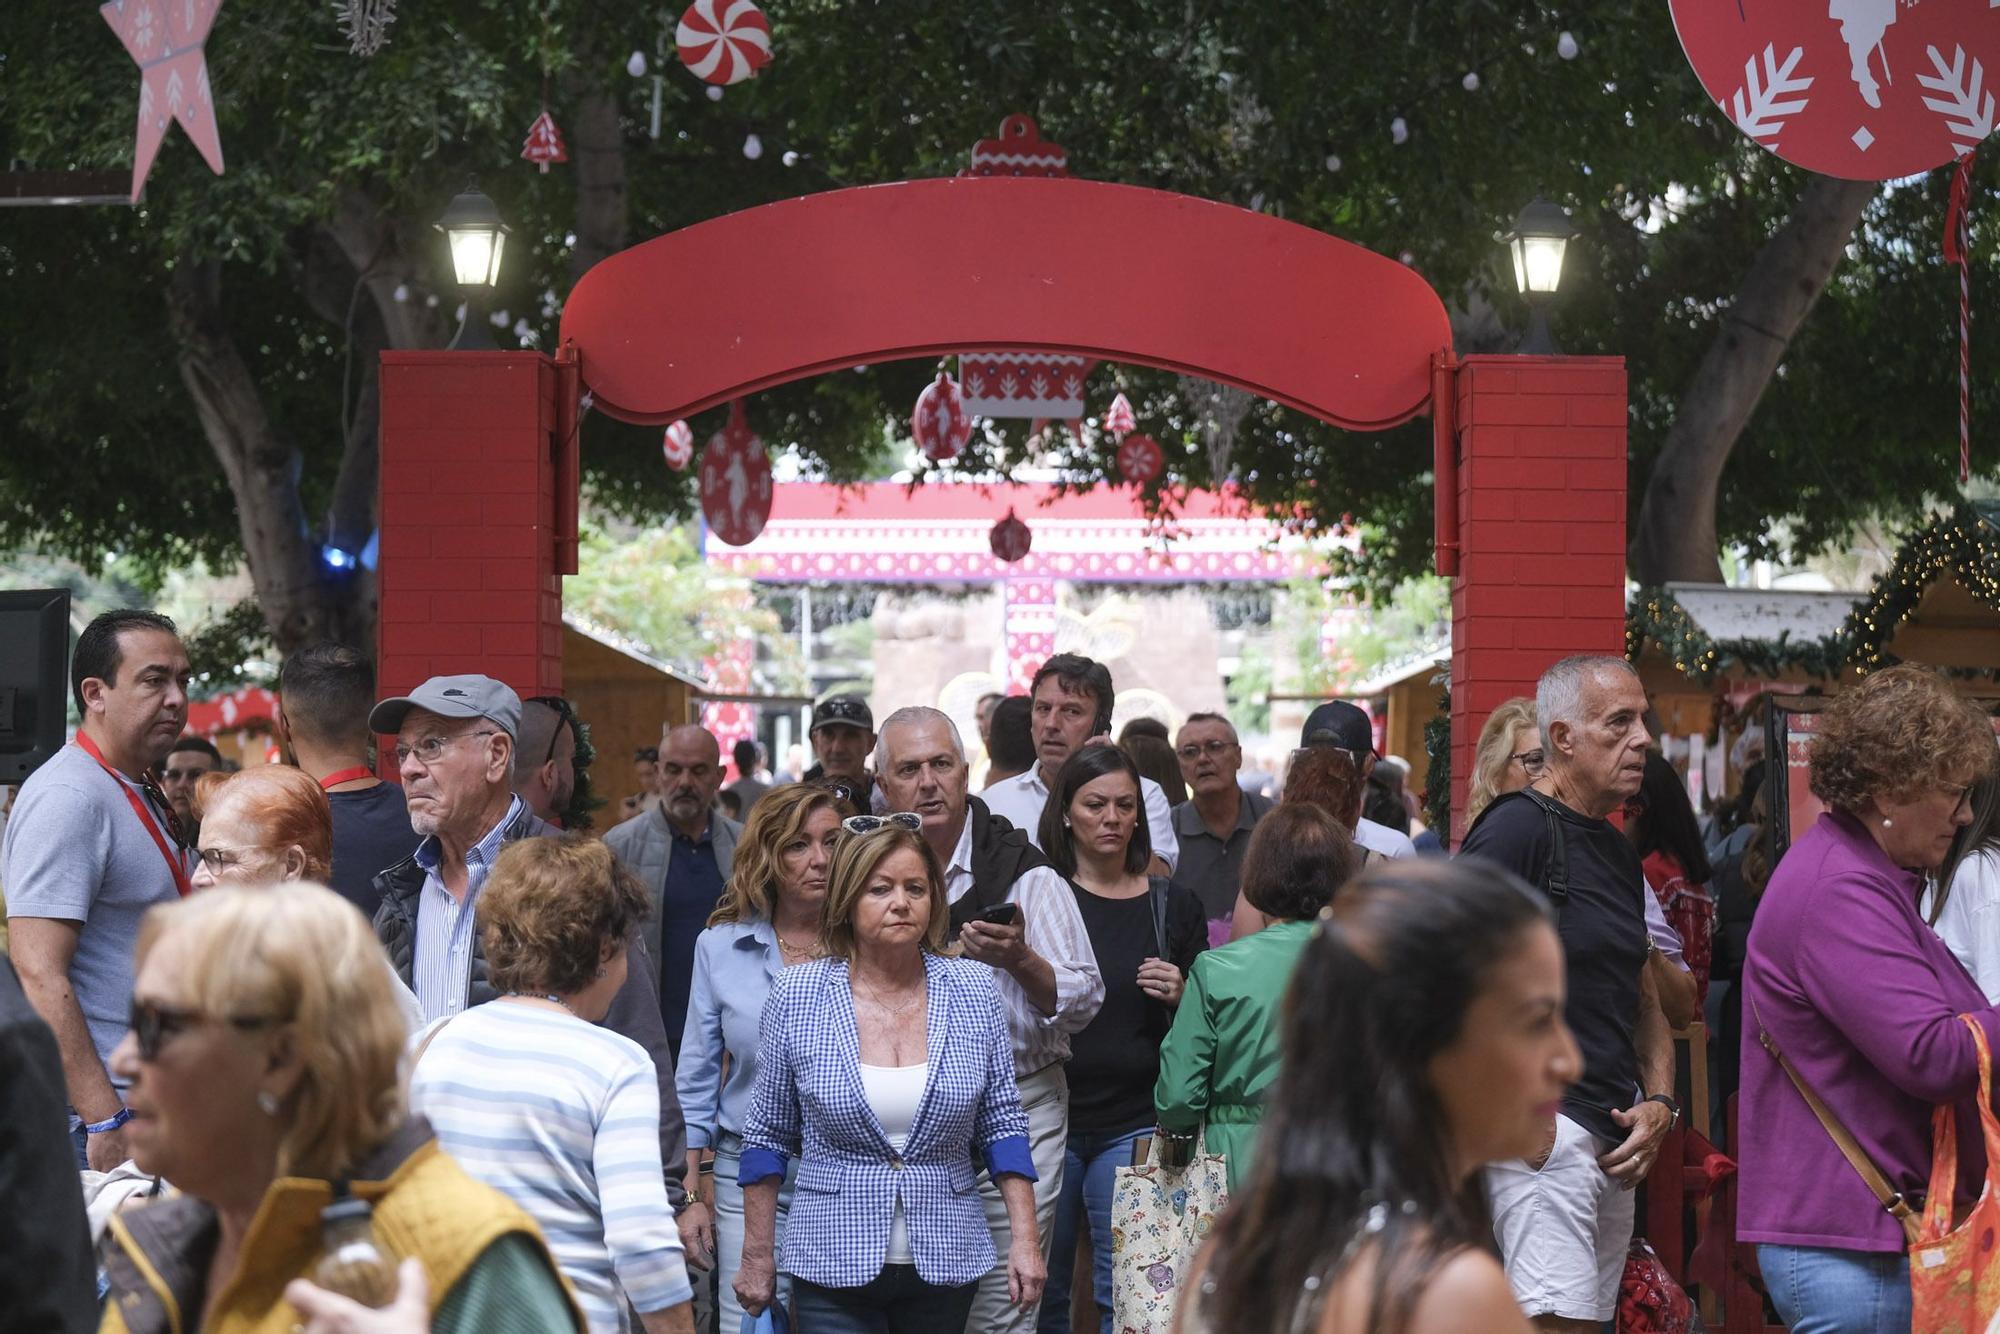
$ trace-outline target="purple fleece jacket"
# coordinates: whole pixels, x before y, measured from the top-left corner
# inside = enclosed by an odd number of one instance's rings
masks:
[[[1746,1241],[1879,1252],[1903,1251],[1903,1234],[1840,1153],[1758,1036],[1760,1021],[1818,1096],[1838,1116],[1893,1187],[1915,1197],[1929,1190],[1934,1104],[1957,1103],[1961,1204],[1977,1196],[1987,1161],[1975,1104],[1978,1077],[1975,1041],[1956,1015],[1972,1013],[2000,1052],[2000,1015],[1916,909],[1920,877],[1893,864],[1855,817],[1833,812],[1821,818],[1783,857],[1758,906],[1743,972],[1744,999],[1739,1143],[1739,1237]]]

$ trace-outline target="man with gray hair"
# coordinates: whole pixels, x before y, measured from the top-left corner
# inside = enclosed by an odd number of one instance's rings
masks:
[[[1234,726],[1221,713],[1191,713],[1177,734],[1176,753],[1180,770],[1191,796],[1172,810],[1172,818],[1180,846],[1180,861],[1172,880],[1194,892],[1202,904],[1212,946],[1226,942],[1239,888],[1243,860],[1256,823],[1274,806],[1268,798],[1243,791],[1237,782],[1243,755]]]
[[[967,956],[992,966],[1008,1024],[1036,1174],[1036,1217],[1046,1263],[1057,1196],[1061,1195],[1069,1103],[1064,1064],[1070,1053],[1070,1037],[1088,1024],[1104,1002],[1104,986],[1073,889],[1022,832],[968,793],[969,771],[959,734],[948,716],[934,708],[912,707],[893,712],[881,725],[875,746],[875,780],[891,812],[914,812],[923,819],[923,835],[943,865],[952,924]],[[982,1280],[966,1329],[975,1332],[1034,1329],[1038,1307],[1010,1305],[1006,1259],[1011,1235],[1004,1203],[990,1176],[981,1175],[981,1191],[1000,1263]]]
[[[1548,892],[1556,913],[1569,984],[1565,1018],[1584,1056],[1584,1075],[1565,1097],[1539,1158],[1494,1164],[1485,1173],[1496,1236],[1516,1300],[1539,1329],[1585,1333],[1612,1319],[1634,1220],[1634,1194],[1681,1112],[1672,1096],[1675,1072],[1671,1038],[1652,979],[1645,899],[1650,896],[1636,850],[1608,817],[1639,791],[1650,738],[1644,722],[1648,702],[1633,667],[1620,657],[1578,655],[1557,661],[1540,677],[1536,699],[1547,769],[1529,789],[1496,799],[1469,832],[1459,855],[1489,860]]]
[[[571,705],[558,696],[532,698],[523,702],[520,731],[512,768],[512,789],[539,819],[558,824],[574,796],[576,781],[576,736]]]

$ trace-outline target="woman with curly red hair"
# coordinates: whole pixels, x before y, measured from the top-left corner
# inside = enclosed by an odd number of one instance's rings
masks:
[[[1830,808],[1789,850],[1771,876],[1751,931],[1743,974],[1744,1007],[1738,1236],[1758,1245],[1759,1264],[1778,1312],[1795,1331],[1909,1330],[1912,1304],[1905,1232],[1817,1118],[1804,1093],[1809,1088],[1845,1127],[1874,1168],[1905,1201],[1919,1202],[1930,1186],[1933,1106],[1957,1104],[1960,1206],[1972,1203],[1987,1167],[1975,1100],[1979,1082],[1978,1042],[1960,1015],[1971,1015],[1990,1046],[2000,1047],[2000,1015],[1918,911],[1919,893],[1970,818],[1972,786],[1995,766],[1992,721],[1931,671],[1905,666],[1874,673],[1843,693],[1822,714],[1810,761],[1811,790]]]

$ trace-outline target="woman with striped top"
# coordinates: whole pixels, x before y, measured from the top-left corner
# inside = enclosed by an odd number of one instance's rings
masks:
[[[661,1167],[657,1076],[645,1051],[629,1039],[597,1026],[626,977],[625,939],[648,906],[645,891],[597,840],[574,837],[523,839],[503,849],[475,909],[491,978],[504,995],[431,1027],[417,1048],[410,1090],[411,1107],[429,1119],[441,1144],[471,1176],[503,1192],[535,1219],[596,1334],[626,1331],[628,1300],[648,1334],[692,1334],[691,1291]]]

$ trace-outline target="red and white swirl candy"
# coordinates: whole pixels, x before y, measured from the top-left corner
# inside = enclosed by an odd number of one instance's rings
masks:
[[[757,75],[773,59],[769,22],[753,0],[694,0],[683,13],[675,34],[679,56],[693,74],[711,84],[727,87]]]
[[[668,468],[677,473],[687,467],[693,456],[693,438],[691,429],[685,420],[677,420],[666,428],[663,438],[663,457]]]
[[[922,392],[916,404],[912,419],[913,437],[925,457],[935,462],[955,458],[963,449],[971,436],[972,422],[965,409],[964,398],[958,382],[941,371]]]

